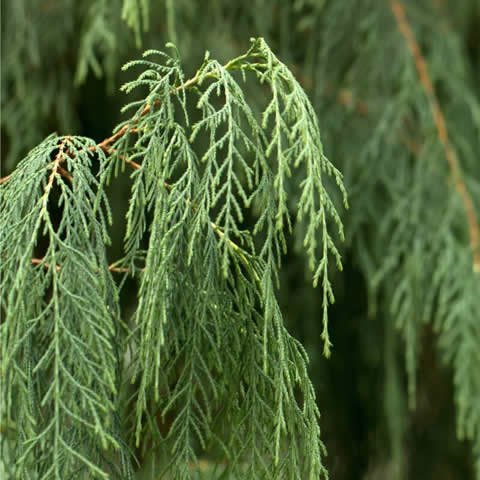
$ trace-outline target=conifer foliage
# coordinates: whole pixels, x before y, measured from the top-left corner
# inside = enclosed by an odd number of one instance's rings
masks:
[[[190,0],[14,0],[2,4],[0,250],[0,391],[0,476],[36,479],[93,478],[322,478],[349,479],[480,478],[480,113],[480,5],[478,0],[288,0],[280,1]]]
[[[133,448],[156,448],[169,458],[163,469],[175,478],[191,478],[198,451],[216,449],[225,461],[224,471],[250,478],[318,478],[325,475],[314,392],[306,371],[307,357],[301,345],[286,331],[275,293],[282,254],[286,251],[285,231],[298,222],[315,283],[320,282],[326,307],[334,299],[328,276],[329,253],[342,265],[326,221],[333,218],[342,237],[342,223],[323,183],[324,173],[333,176],[347,202],[340,174],[324,155],[315,113],[303,89],[262,39],[253,39],[249,51],[223,65],[208,55],[194,76],[186,80],[177,52],[146,51],[143,59],[124,66],[141,70],[137,78],[122,87],[127,93],[140,88],[146,96],[127,105],[124,110],[134,112],[100,145],[85,137],[51,135],[31,151],[2,185],[1,253],[4,320],[2,324],[2,362],[6,420],[15,426],[14,473],[26,478],[49,479],[131,477],[134,463]],[[125,166],[133,166],[131,196],[126,217],[125,256],[109,266],[105,248],[109,243],[110,207],[104,189]],[[114,273],[139,277],[138,304],[132,320],[122,318],[119,305],[122,284],[113,280]],[[243,91],[248,74],[257,79],[270,97],[262,112],[253,112]],[[244,211],[253,208],[259,215],[251,229],[243,228]],[[166,435],[161,434],[156,421],[170,415],[174,418]],[[303,180],[287,187],[293,169],[302,171]],[[323,336],[327,355],[330,347],[325,312]],[[286,204],[296,189],[298,200],[294,212]],[[195,104],[199,118],[191,121],[189,103]]]

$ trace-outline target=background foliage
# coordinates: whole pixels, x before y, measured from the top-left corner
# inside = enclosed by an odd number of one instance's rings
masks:
[[[330,454],[323,460],[332,478],[480,478],[480,299],[478,229],[480,194],[478,159],[480,148],[480,6],[478,0],[375,1],[318,0],[233,2],[209,1],[94,0],[81,2],[46,0],[19,0],[3,3],[2,19],[2,175],[10,174],[27,152],[40,143],[44,149],[52,148],[50,133],[84,135],[98,142],[111,136],[112,128],[126,119],[119,111],[126,102],[144,97],[132,91],[128,99],[117,89],[138,75],[138,69],[121,70],[122,65],[150,47],[162,51],[167,40],[176,44],[186,79],[193,77],[208,50],[220,66],[248,50],[250,37],[262,36],[303,86],[317,114],[324,151],[343,175],[351,209],[339,210],[346,238],[342,246],[343,273],[330,272],[337,303],[329,309],[330,340],[333,344],[330,360],[324,359],[322,288],[309,288],[302,243],[291,243],[280,274],[279,305],[289,332],[303,344],[310,358],[309,371],[321,413],[322,440]],[[108,259],[120,259],[131,185],[130,175],[122,175],[108,189],[113,219]],[[112,277],[106,271],[92,282],[92,297],[101,292],[103,303],[114,309]],[[249,81],[244,88],[252,112],[262,112],[268,102],[263,85]],[[136,308],[134,280],[126,279],[121,296],[122,318],[128,318]],[[89,239],[93,258],[101,265],[104,219],[98,218],[98,231]],[[64,277],[52,270],[48,281],[66,289],[76,277]],[[110,314],[98,312],[98,325],[82,335],[96,335]],[[88,149],[96,144],[80,138],[69,148]],[[341,192],[326,184],[336,206],[341,206]],[[88,176],[92,170],[86,155],[78,174]],[[300,195],[289,191],[289,210],[296,208]],[[254,226],[254,212],[246,212],[242,225]],[[116,392],[108,375],[100,382],[103,388]],[[86,259],[79,259],[74,271],[91,268]],[[301,169],[293,171],[290,185],[298,185]],[[186,108],[193,125],[198,119],[190,107]],[[104,324],[105,335],[120,335]],[[67,257],[60,244],[53,254]],[[24,278],[28,285],[40,285],[35,278]],[[27,240],[31,234],[26,226],[20,237]],[[68,208],[81,209],[72,197]],[[139,253],[129,249],[133,265]],[[81,312],[81,305],[73,304],[65,307]],[[23,206],[26,213],[35,208],[27,202]],[[53,262],[49,250],[44,262]],[[29,168],[36,169],[30,153]],[[67,351],[65,362],[73,361]],[[77,193],[89,198],[89,191]],[[114,437],[102,441],[115,443]]]

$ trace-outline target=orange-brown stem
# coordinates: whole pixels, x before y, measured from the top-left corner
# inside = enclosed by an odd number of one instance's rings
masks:
[[[439,140],[444,150],[446,159],[450,169],[454,182],[456,190],[460,195],[463,203],[469,230],[470,243],[473,255],[473,268],[475,272],[480,272],[480,237],[477,217],[472,199],[466,187],[456,153],[449,139],[445,118],[437,99],[425,59],[416,40],[413,32],[407,19],[404,6],[397,0],[389,0],[390,6],[396,20],[398,28],[405,40],[409,51],[413,58],[420,82],[427,96]]]
[[[49,269],[50,268],[50,264],[46,262],[44,262],[42,258],[32,258],[30,262],[34,265],[39,265],[41,264],[45,269]],[[125,268],[115,267],[114,268],[113,264],[108,267],[109,271],[117,273],[127,273],[129,270]],[[55,267],[57,271],[61,269],[60,265],[56,265],[56,267]]]

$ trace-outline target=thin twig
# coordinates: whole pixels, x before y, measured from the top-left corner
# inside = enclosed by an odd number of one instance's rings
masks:
[[[161,102],[157,100],[150,105],[146,105],[142,110],[138,118],[131,124],[129,123],[125,125],[113,135],[88,148],[88,150],[93,152],[99,148],[106,153],[115,153],[118,151],[110,145],[127,133],[127,132],[138,133],[139,130],[131,127],[138,122],[138,119],[148,113],[153,106],[157,105]],[[54,177],[57,172],[72,182],[72,176],[64,169],[59,165],[64,161],[63,154],[64,146],[71,137],[69,136],[64,138],[60,145],[58,153],[53,163],[53,169],[45,190],[44,197],[48,198],[48,193],[52,186]],[[177,93],[196,83],[199,78],[199,71],[195,76],[176,88],[172,89],[171,93]],[[239,255],[244,263],[250,267],[249,263],[244,254],[243,249],[231,240],[229,240],[229,244]],[[142,168],[140,164],[130,160],[123,154],[118,156],[133,168],[137,169]],[[220,228],[214,222],[210,222],[213,229],[221,239],[225,235]],[[129,270],[125,268],[114,267],[113,264],[108,267],[111,272],[127,273]],[[50,265],[42,260],[44,259],[33,258],[31,264],[43,264],[44,268],[48,269]],[[187,200],[187,202],[192,209],[196,211],[197,207],[193,203]],[[0,184],[9,180],[11,175],[0,179]],[[165,182],[164,185],[167,190],[171,191],[171,186]],[[256,279],[259,280],[255,272],[254,272]],[[56,265],[56,269],[61,268]]]
[[[42,258],[32,258],[31,261],[32,264],[37,265],[42,265],[44,268],[48,270],[50,268],[50,264],[46,262],[44,262]],[[55,267],[58,272],[60,270],[60,266],[56,265]]]
[[[131,127],[138,122],[138,119],[144,116],[151,110],[153,106],[160,104],[160,100],[156,100],[151,104],[144,107],[140,113],[139,117],[131,124],[129,123],[124,126],[114,134],[96,145],[88,148],[89,151],[94,151],[99,147],[107,153],[114,152],[115,154],[116,150],[109,146],[128,132],[138,133],[138,129]],[[177,93],[189,87],[197,82],[199,77],[198,72],[194,77],[186,81],[186,82],[171,90],[171,93]],[[130,164],[136,169],[140,168],[140,165],[125,158],[126,163]]]
[[[53,162],[51,163],[52,167],[52,171],[49,177],[47,184],[46,184],[42,198],[43,205],[44,210],[48,201],[49,193],[52,187],[55,176],[59,173],[59,169],[61,168],[61,164],[64,160],[64,150],[66,143],[70,140],[70,136],[64,138],[60,144],[58,152]]]
[[[427,96],[440,143],[443,147],[448,164],[454,181],[455,187],[462,199],[467,219],[469,229],[470,243],[473,255],[473,268],[475,272],[480,272],[480,238],[478,221],[472,199],[466,187],[456,153],[449,139],[448,132],[444,115],[439,105],[429,73],[426,62],[407,19],[404,6],[397,0],[389,0],[390,6],[397,22],[398,29],[405,39],[408,48],[414,60],[420,82]]]
[[[131,124],[129,123],[125,125],[113,135],[105,139],[95,145],[88,148],[88,150],[93,152],[99,148],[108,153],[115,153],[117,150],[111,147],[111,144],[126,134],[127,132],[138,133],[138,129],[131,127],[138,122],[138,119],[148,113],[152,108],[160,103],[160,99],[146,106],[142,109],[138,118]],[[171,93],[177,93],[186,89],[197,82],[199,78],[199,72],[193,77],[177,87],[172,89]],[[120,157],[128,164],[137,169],[141,168],[139,164],[130,160],[122,155]],[[0,185],[10,179],[11,175],[0,178]],[[65,176],[70,174],[62,169],[63,171],[62,175]],[[71,176],[69,178],[71,181]]]
[[[59,165],[58,170],[59,173],[71,183],[73,183],[73,178],[70,174],[69,172]]]
[[[126,163],[133,167],[133,168],[137,169],[141,168],[141,165],[133,161],[128,159],[129,158],[121,154],[119,156],[120,160],[121,159]],[[117,151],[118,150],[114,148],[107,145],[103,145],[99,148],[101,148],[107,153],[116,153]]]
[[[44,258],[32,258],[30,262],[34,265],[41,265],[47,270],[51,267],[49,263],[48,262],[44,262]],[[108,268],[109,271],[117,273],[125,273],[129,272],[129,269],[125,268],[115,267],[114,264],[110,264]],[[55,266],[56,270],[58,271],[62,268],[58,265]]]

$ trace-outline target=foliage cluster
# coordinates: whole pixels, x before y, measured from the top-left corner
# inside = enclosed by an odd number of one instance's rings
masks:
[[[279,478],[326,475],[326,464],[333,478],[480,478],[480,281],[480,179],[477,160],[480,149],[480,7],[478,0],[376,0],[211,1],[89,0],[84,2],[15,0],[2,6],[2,152],[4,175],[1,186],[2,306],[2,383],[6,386],[4,415],[12,417],[2,441],[5,458],[17,458],[19,469],[39,468],[37,478],[59,478],[75,464],[91,473],[99,468],[128,477],[148,450],[157,451],[158,465],[181,477],[194,476],[188,464],[204,449],[219,466],[240,475]],[[117,115],[123,103],[122,95],[107,96],[123,82],[130,97],[127,121]],[[457,437],[471,442],[473,462],[449,428],[455,404]],[[319,437],[317,403],[322,411],[322,439],[331,454],[325,458]],[[306,288],[305,271],[311,269],[318,289]],[[341,253],[345,270],[340,277],[329,265],[339,261]],[[156,51],[169,40],[176,44],[169,55]],[[119,69],[128,58],[138,58],[140,46],[148,56]],[[345,199],[344,182],[352,208],[335,210]],[[53,130],[86,135],[49,135]],[[306,353],[312,361],[307,377]]]
[[[324,172],[334,176],[345,197],[341,176],[323,154],[316,117],[307,96],[289,71],[273,54],[263,39],[256,39],[247,53],[223,65],[207,56],[193,78],[186,80],[179,59],[158,51],[145,51],[146,59],[128,63],[125,68],[144,67],[138,78],[124,85],[124,90],[147,89],[145,98],[130,103],[123,109],[134,113],[101,145],[86,137],[51,135],[31,151],[2,185],[1,257],[4,318],[2,325],[2,364],[6,419],[16,430],[14,474],[39,479],[117,475],[132,476],[133,447],[160,450],[160,456],[172,455],[164,470],[176,478],[189,478],[200,447],[227,459],[224,471],[256,478],[318,478],[324,473],[315,394],[307,374],[305,350],[286,331],[275,293],[282,253],[286,253],[285,231],[295,224],[303,239],[314,283],[321,282],[325,304],[324,331],[325,354],[329,353],[326,307],[334,299],[328,276],[328,255],[331,251],[340,267],[340,257],[327,228],[327,216],[333,217],[342,236],[341,221],[322,182]],[[134,167],[125,234],[125,256],[109,265],[105,248],[109,243],[110,206],[105,193],[106,184],[127,164]],[[118,304],[123,282],[114,282],[114,273],[139,277],[138,304],[132,320],[122,318]],[[251,72],[272,96],[259,116],[247,104],[241,84]],[[294,168],[302,171],[305,179],[297,186],[296,212],[287,206],[287,180]],[[251,229],[243,228],[245,209],[258,211],[258,219]],[[170,413],[175,417],[164,436],[154,419],[163,421]],[[200,119],[191,122],[188,105],[194,101]],[[94,161],[99,164],[97,176],[92,173]],[[147,59],[156,54],[160,64]]]

